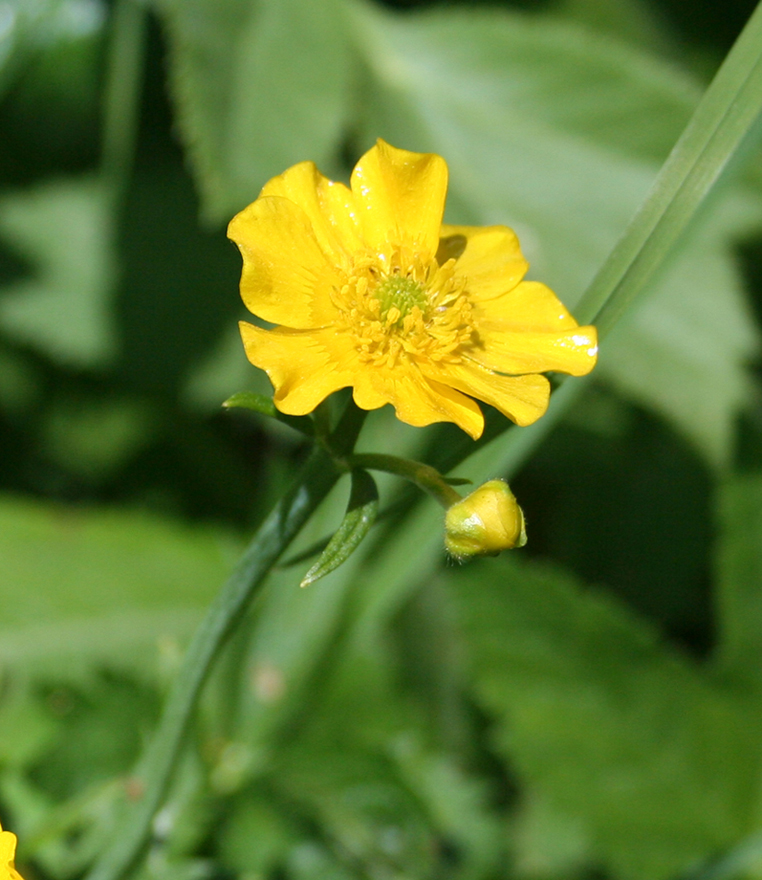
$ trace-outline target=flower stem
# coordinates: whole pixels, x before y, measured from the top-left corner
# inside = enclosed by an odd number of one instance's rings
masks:
[[[142,791],[140,799],[128,812],[112,843],[90,873],[87,880],[120,880],[134,865],[148,841],[153,819],[164,799],[191,719],[204,684],[215,661],[272,567],[345,470],[323,448],[316,447],[305,465],[300,478],[278,503],[259,529],[235,570],[213,602],[189,646],[181,669],[174,682],[157,730],[135,773],[136,788]],[[332,436],[333,447],[346,455],[350,453],[360,432],[365,414],[350,401]]]
[[[422,463],[390,455],[369,453],[352,455],[348,459],[348,463],[353,467],[382,471],[394,474],[408,480],[430,495],[446,509],[453,504],[462,500],[461,495],[449,485],[435,468]]]

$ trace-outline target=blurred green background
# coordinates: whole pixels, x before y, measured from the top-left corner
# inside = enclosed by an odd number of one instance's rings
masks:
[[[449,221],[508,224],[517,230],[532,268],[572,308],[624,228],[754,5],[746,0],[553,0],[470,4],[335,0],[0,0],[0,819],[20,836],[20,863],[26,880],[79,878],[111,836],[125,803],[136,797],[128,775],[153,726],[185,643],[243,546],[308,450],[284,425],[219,407],[234,391],[270,389],[244,357],[235,322],[246,315],[237,293],[240,259],[224,228],[271,176],[308,157],[339,180],[378,136],[407,149],[439,152],[450,164]],[[441,880],[762,877],[762,174],[755,154],[711,203],[657,284],[605,342],[599,366],[575,405],[511,483],[529,520],[527,549],[459,568],[445,565],[440,513],[426,500],[379,526],[354,560],[307,591],[296,587],[308,562],[278,569],[215,672],[140,875],[165,880]],[[413,430],[384,410],[370,415],[360,448],[442,461],[462,439],[453,426]],[[348,488],[340,484],[301,539],[305,547],[337,526]],[[479,453],[478,469],[501,475],[501,440]],[[383,503],[395,499],[400,487],[381,480]]]

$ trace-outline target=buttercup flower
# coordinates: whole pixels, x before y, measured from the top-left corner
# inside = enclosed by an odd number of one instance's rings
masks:
[[[522,279],[528,267],[515,234],[505,226],[477,227],[442,225],[448,172],[442,157],[396,149],[380,139],[354,168],[350,188],[323,177],[312,162],[299,163],[266,184],[257,200],[232,219],[227,232],[243,255],[241,295],[250,312],[276,326],[268,330],[242,321],[241,331],[248,360],[268,373],[275,390],[274,403],[282,413],[306,415],[333,391],[350,386],[357,406],[370,411],[391,402],[400,420],[416,426],[451,420],[476,439],[481,435],[485,420],[474,398],[490,404],[519,425],[531,424],[546,411],[550,383],[541,373],[550,369],[581,376],[596,364],[597,347],[595,328],[579,326],[548,286]]]
[[[23,880],[15,868],[14,860],[16,845],[16,837],[12,832],[3,831],[0,825],[0,880]]]

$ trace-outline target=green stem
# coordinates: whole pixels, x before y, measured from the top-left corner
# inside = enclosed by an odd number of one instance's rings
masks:
[[[451,487],[437,470],[423,463],[389,455],[368,453],[351,455],[348,459],[349,466],[387,472],[401,477],[413,483],[430,495],[446,509],[453,504],[462,500],[460,494]]]
[[[143,5],[135,0],[116,0],[112,14],[111,35],[104,93],[102,154],[101,165],[102,173],[111,185],[116,199],[120,201],[128,182],[135,151],[139,121],[139,104],[142,82],[147,14]]]
[[[595,323],[602,338],[611,329],[636,296],[650,283],[656,273],[663,265],[704,201],[732,160],[743,152],[741,148],[749,143],[749,136],[758,125],[762,111],[762,3],[760,3],[719,70],[659,174],[648,196],[574,311],[581,323]]]
[[[183,665],[174,683],[157,730],[136,772],[136,781],[142,792],[140,799],[129,811],[111,846],[91,871],[88,880],[117,880],[125,875],[138,859],[148,840],[153,819],[163,801],[202,688],[217,657],[272,567],[334,485],[344,471],[324,449],[316,448],[305,465],[301,477],[275,507],[258,531],[232,575],[214,600],[187,651]],[[365,415],[350,402],[332,437],[333,446],[346,455],[350,453],[359,434]]]

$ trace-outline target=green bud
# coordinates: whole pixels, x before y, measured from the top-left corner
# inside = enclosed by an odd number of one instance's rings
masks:
[[[445,517],[445,548],[456,560],[463,561],[478,555],[496,555],[504,550],[524,546],[526,539],[525,525],[523,513],[507,483],[502,480],[490,480],[465,498],[449,507]]]

